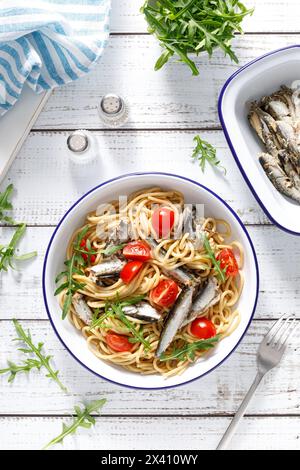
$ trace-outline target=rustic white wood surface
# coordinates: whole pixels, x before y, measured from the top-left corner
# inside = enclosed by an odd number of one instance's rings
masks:
[[[153,72],[153,64],[160,50],[155,40],[147,34],[144,20],[139,14],[140,0],[112,0],[111,40],[100,64],[84,79],[54,92],[1,187],[12,181],[17,189],[14,199],[16,220],[25,220],[29,226],[21,246],[23,251],[38,249],[39,259],[25,263],[18,272],[0,273],[0,369],[8,359],[17,360],[21,358],[12,341],[14,334],[11,319],[15,317],[31,330],[34,339],[44,341],[47,351],[53,355],[63,381],[70,391],[65,395],[41,373],[17,378],[14,384],[7,384],[5,376],[0,376],[0,449],[40,448],[60,431],[61,424],[72,411],[73,404],[106,396],[108,401],[94,429],[66,440],[64,449],[161,449],[207,449],[214,448],[248,388],[255,373],[255,354],[258,343],[275,319],[285,311],[296,314],[300,318],[299,272],[300,247],[298,238],[287,235],[271,225],[244,183],[228,149],[221,131],[216,110],[217,97],[224,81],[237,67],[217,52],[209,63],[206,57],[197,60],[202,69],[200,77],[192,77],[184,65],[173,62],[160,72]],[[201,380],[174,390],[152,392],[131,390],[112,385],[88,373],[66,352],[56,337],[47,319],[41,292],[41,273],[44,254],[54,227],[70,205],[88,189],[110,177],[128,172],[152,170],[170,171],[196,179],[219,193],[239,214],[247,227],[256,247],[261,273],[260,296],[256,315],[247,335],[235,353],[217,370]],[[281,368],[272,372],[258,393],[231,446],[236,449],[299,449],[300,406],[299,401],[300,379],[298,343],[296,337]],[[246,35],[236,37],[235,44],[241,65],[272,49],[300,42],[299,25],[300,4],[298,0],[249,0],[246,4],[256,6],[256,14],[245,22]],[[79,171],[69,165],[65,151],[66,139],[70,128],[92,128],[101,149],[101,160],[87,172]],[[102,94],[111,90],[126,96],[130,104],[130,120],[125,129],[114,131],[104,128],[97,117],[97,105]],[[227,170],[227,177],[209,168],[204,175],[190,157],[193,144],[193,136],[198,132],[217,147],[219,156]],[[0,227],[0,243],[8,241],[12,229]]]

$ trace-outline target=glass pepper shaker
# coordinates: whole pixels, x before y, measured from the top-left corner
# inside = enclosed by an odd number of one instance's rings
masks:
[[[128,120],[129,116],[129,112],[127,104],[123,98],[115,94],[110,93],[103,96],[100,102],[98,109],[100,119],[107,125],[111,127],[120,127],[125,124]]]
[[[97,155],[97,143],[94,136],[90,132],[86,130],[76,130],[69,135],[67,139],[67,145],[69,152],[69,156],[72,162],[79,165],[84,165],[91,162],[96,159]]]

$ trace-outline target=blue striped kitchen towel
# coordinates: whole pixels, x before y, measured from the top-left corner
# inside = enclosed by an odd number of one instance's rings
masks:
[[[90,67],[98,61],[108,40],[109,30],[110,0],[30,0],[26,2],[22,0],[0,0],[0,116],[12,107],[19,98],[25,83],[38,93],[65,84],[78,78],[89,71]]]

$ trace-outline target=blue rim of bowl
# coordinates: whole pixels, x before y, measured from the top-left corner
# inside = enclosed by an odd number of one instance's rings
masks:
[[[43,266],[42,281],[42,285],[44,302],[48,317],[53,328],[58,338],[66,349],[74,359],[86,369],[98,377],[114,384],[132,389],[155,390],[160,390],[178,387],[190,383],[203,377],[210,373],[225,362],[228,358],[236,349],[243,339],[252,321],[257,305],[259,290],[259,268],[256,254],[253,243],[247,230],[242,221],[231,207],[221,197],[205,186],[193,180],[186,177],[174,174],[162,172],[135,172],[115,177],[104,182],[91,189],[75,202],[68,210],[58,224],[51,237],[46,252]],[[174,385],[168,385],[161,387],[140,387],[121,383],[110,379],[97,373],[81,361],[67,346],[55,327],[48,305],[46,292],[45,281],[47,262],[50,248],[57,232],[65,219],[72,210],[84,199],[96,190],[113,182],[130,177],[148,176],[150,175],[154,176],[159,175],[171,177],[186,181],[200,187],[209,193],[221,202],[231,213],[237,221],[244,232],[249,242],[251,248],[256,269],[256,290],[255,299],[251,315],[248,323],[242,335],[237,343],[227,355],[216,365],[204,373],[190,380]]]
[[[293,231],[282,225],[276,220],[273,217],[269,212],[256,192],[247,175],[239,159],[231,140],[223,117],[222,108],[223,98],[226,91],[231,82],[236,78],[236,76],[259,61],[268,57],[287,50],[300,48],[300,45],[293,45],[275,50],[265,54],[253,60],[237,70],[234,74],[233,73],[225,83],[220,93],[218,101],[218,112],[220,121],[228,144],[230,148],[231,152],[242,175],[253,195],[260,206],[269,218],[277,227],[286,232],[293,235],[300,236],[300,232]]]

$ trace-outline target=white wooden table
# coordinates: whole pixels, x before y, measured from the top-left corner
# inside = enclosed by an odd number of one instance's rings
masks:
[[[218,119],[216,106],[218,94],[224,81],[237,67],[217,51],[211,61],[201,57],[201,75],[193,78],[186,66],[173,62],[157,73],[152,69],[159,52],[157,41],[147,34],[145,22],[138,12],[141,0],[113,0],[112,33],[108,47],[100,64],[86,77],[71,85],[55,90],[2,185],[13,182],[17,191],[14,201],[16,219],[28,222],[28,231],[21,248],[38,250],[39,258],[16,273],[2,274],[0,278],[0,368],[7,360],[19,357],[12,339],[15,335],[11,320],[15,316],[31,329],[34,339],[45,341],[47,349],[52,355],[71,394],[65,395],[41,373],[33,373],[27,377],[18,377],[13,385],[7,384],[5,376],[0,377],[0,448],[40,448],[60,431],[62,422],[78,401],[106,397],[108,402],[95,428],[65,440],[64,449],[162,449],[209,449],[215,447],[252,380],[255,372],[255,352],[259,342],[274,320],[285,311],[300,315],[300,247],[298,238],[288,235],[271,225],[246,186],[227,147]],[[64,349],[51,328],[44,308],[41,289],[41,272],[45,250],[52,231],[69,206],[88,189],[110,177],[138,170],[157,170],[174,172],[197,180],[218,192],[238,213],[247,227],[256,247],[261,273],[260,297],[255,317],[247,335],[235,353],[221,367],[201,380],[174,390],[158,391],[137,391],[115,386],[94,376],[82,368]],[[300,353],[294,347],[286,357],[283,366],[269,375],[252,404],[232,444],[233,448],[268,448],[279,449],[300,448]],[[247,5],[256,4],[256,13],[245,23],[246,35],[236,37],[235,46],[241,65],[267,51],[300,42],[299,24],[300,0],[248,0]],[[67,136],[70,129],[90,128],[99,140],[102,161],[97,171],[75,174],[71,172],[65,152]],[[131,117],[125,129],[114,131],[103,129],[97,115],[97,106],[100,96],[112,90],[126,97],[130,103]],[[227,170],[227,178],[220,182],[212,169],[203,174],[191,160],[192,138],[197,133],[215,145]],[[11,228],[0,228],[1,240],[9,240]]]

